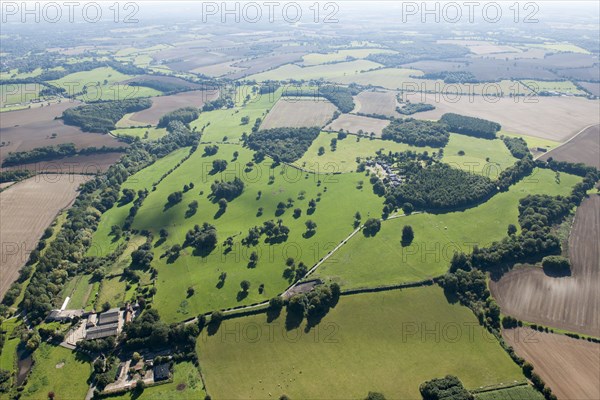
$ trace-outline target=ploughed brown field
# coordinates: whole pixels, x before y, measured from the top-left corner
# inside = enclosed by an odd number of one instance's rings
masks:
[[[337,109],[333,104],[322,98],[304,97],[282,97],[268,113],[261,125],[261,129],[266,129],[282,127],[321,127],[330,120]]]
[[[354,97],[355,106],[354,113],[371,114],[379,114],[391,117],[397,117],[401,116],[396,112],[396,107],[398,106],[395,92],[387,91],[364,91]]]
[[[106,146],[111,147],[124,147],[128,145],[107,134],[102,134],[83,132],[78,127],[66,125],[60,120],[56,120],[55,117],[60,117],[64,110],[82,104],[78,102],[65,100],[65,101],[48,106],[2,113],[0,120],[0,139],[6,144],[0,148],[0,165],[9,152],[19,152],[31,150],[35,148],[67,143],[74,143],[77,148],[98,147]],[[53,133],[57,134],[55,138],[51,138]]]
[[[571,140],[563,145],[541,156],[540,159],[545,160],[551,157],[556,160],[576,163],[581,162],[600,169],[600,125],[595,125],[586,129]]]
[[[488,98],[481,96],[461,96],[454,102],[452,98],[433,94],[419,94],[408,95],[408,99],[412,102],[426,102],[434,105],[436,109],[425,112],[416,113],[413,117],[419,119],[438,120],[444,113],[454,113],[491,120],[500,123],[503,131],[533,136],[563,142],[567,140],[587,126],[600,123],[600,117],[598,113],[599,101],[576,97],[518,97]]]
[[[150,108],[134,113],[130,116],[124,118],[128,121],[122,126],[131,125],[156,125],[162,116],[167,113],[183,107],[202,107],[206,102],[214,100],[218,97],[218,90],[210,90],[202,91],[194,91],[184,92],[172,95],[153,97],[151,98],[152,104]]]
[[[0,299],[4,295],[12,283],[17,279],[20,268],[26,263],[30,251],[35,248],[44,231],[51,223],[59,212],[61,210],[71,205],[77,194],[79,185],[88,180],[89,176],[75,175],[60,175],[48,174],[33,177],[15,184],[0,193],[0,244]]]
[[[598,265],[600,250],[598,239],[600,232],[600,195],[593,195],[585,199],[577,211],[569,239],[569,254],[572,266],[572,275],[565,277],[549,277],[541,268],[533,267],[516,268],[502,276],[498,281],[490,281],[490,290],[504,313],[523,320],[599,337],[600,333],[600,273]]]
[[[383,129],[389,125],[390,121],[386,120],[361,116],[350,114],[343,114],[325,128],[325,130],[332,131],[338,131],[342,129],[351,133],[358,133],[359,130],[362,130],[364,134],[370,135],[370,133],[374,133],[376,137],[381,137]]]
[[[557,397],[562,400],[582,400],[586,399],[595,400],[600,398],[600,344],[572,338],[562,335],[535,331],[529,328],[519,328],[503,331],[503,336],[507,343],[513,347],[518,355],[534,365],[534,370],[552,390]]]

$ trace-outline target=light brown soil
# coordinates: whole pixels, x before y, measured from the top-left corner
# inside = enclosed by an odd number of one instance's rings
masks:
[[[343,114],[324,129],[331,131],[338,131],[342,129],[351,133],[357,133],[360,129],[366,134],[375,133],[375,137],[380,137],[384,128],[389,125],[390,121],[381,119],[366,117],[350,114]]]
[[[45,229],[49,226],[60,210],[70,205],[76,196],[79,185],[90,178],[86,176],[76,175],[43,175],[30,178],[15,184],[6,190],[0,193],[0,237],[0,298],[4,296],[11,284],[17,279],[20,268],[24,265],[28,258],[29,252],[35,248]]]
[[[529,267],[514,269],[503,276],[497,281],[490,281],[490,289],[504,313],[523,320],[590,335],[600,338],[600,273],[598,263],[600,248],[598,241],[600,233],[600,195],[593,195],[584,201],[577,211],[569,239],[569,253],[572,266],[572,276],[558,278],[547,276],[541,268]]]
[[[142,125],[156,125],[161,117],[165,114],[180,108],[191,106],[201,108],[206,102],[217,99],[219,92],[216,90],[209,90],[205,91],[192,91],[180,93],[173,95],[154,97],[151,100],[153,105],[149,108],[135,113],[128,118],[132,123]]]
[[[71,102],[66,100],[61,103],[43,107],[2,113],[0,120],[0,140],[9,144],[0,147],[0,163],[11,152],[29,151],[35,148],[66,143],[74,143],[77,148],[98,147],[106,146],[111,147],[123,147],[127,145],[107,134],[101,134],[82,132],[78,127],[66,125],[60,120],[54,118],[61,116],[64,110],[79,105],[79,102]],[[58,135],[54,138],[50,137],[54,133]]]
[[[354,97],[355,105],[354,113],[373,114],[379,114],[397,118],[399,116],[396,110],[397,104],[396,93],[388,91],[380,91],[376,92],[372,91],[364,91]]]
[[[303,97],[297,98],[289,97],[283,97],[278,101],[268,113],[261,125],[261,129],[267,129],[281,127],[321,127],[330,120],[337,109],[333,104],[323,98]]]
[[[567,140],[587,126],[600,123],[600,116],[598,112],[600,105],[599,100],[590,100],[578,97],[546,97],[528,98],[532,100],[538,100],[534,103],[524,103],[525,97],[491,99],[496,102],[487,101],[484,96],[462,96],[455,102],[445,100],[443,96],[439,96],[439,100],[432,94],[414,94],[407,97],[412,102],[423,101],[434,105],[436,109],[415,114],[413,118],[437,120],[444,114],[449,112],[491,120],[500,123],[503,131],[534,136],[562,142]]]
[[[600,344],[571,338],[563,335],[539,332],[528,328],[518,328],[511,330],[504,330],[503,335],[504,339],[514,348],[517,354],[525,359],[534,366],[534,370],[552,390],[557,397],[562,400],[581,400],[586,399],[595,400],[600,398]]]
[[[54,174],[58,173],[77,174],[95,174],[99,172],[104,172],[120,158],[125,153],[117,152],[112,152],[108,153],[102,153],[86,155],[80,155],[49,161],[43,161],[35,163],[23,164],[14,167],[0,168],[1,171],[16,169],[26,169],[36,173],[50,173]]]
[[[551,157],[556,160],[576,163],[581,162],[600,169],[600,125],[596,125],[586,129],[567,143],[562,146],[544,154],[539,159],[546,160]]]

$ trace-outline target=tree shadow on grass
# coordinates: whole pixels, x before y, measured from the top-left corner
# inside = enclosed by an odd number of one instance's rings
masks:
[[[160,247],[161,245],[165,243],[166,239],[167,238],[158,238],[160,239],[156,241],[154,245],[154,248]]]
[[[246,291],[241,290],[237,293],[236,298],[236,300],[239,302],[243,300],[248,296],[248,292]]]
[[[299,328],[303,320],[303,315],[299,313],[287,312],[286,315],[285,326],[286,330],[290,330]]]
[[[218,321],[210,321],[207,326],[207,333],[210,337],[211,336],[215,335],[218,331],[221,325],[221,321],[220,320]]]
[[[274,321],[280,317],[282,308],[277,308],[269,307],[267,310],[267,323],[270,323]]]

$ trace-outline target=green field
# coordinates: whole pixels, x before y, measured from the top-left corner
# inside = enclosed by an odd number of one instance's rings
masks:
[[[249,135],[257,117],[263,120],[266,114],[275,104],[281,96],[282,91],[281,89],[272,94],[252,95],[250,89],[246,90],[241,90],[236,94],[237,106],[231,109],[217,110],[201,113],[198,119],[194,121],[190,124],[192,128],[196,128],[199,132],[204,126],[204,131],[202,137],[202,142],[220,142],[226,137],[228,142],[238,142],[245,131]],[[251,100],[243,107],[241,107],[241,102],[247,95],[251,95]],[[249,123],[245,125],[241,125],[241,118],[246,116],[249,117]],[[243,86],[243,88],[248,88],[248,86]]]
[[[119,128],[110,132],[115,136],[128,136],[150,141],[159,139],[167,134],[166,128],[160,128],[152,127],[148,128],[144,127],[142,128]]]
[[[197,349],[208,392],[214,398],[243,399],[276,398],[284,394],[292,398],[364,398],[369,391],[382,392],[388,399],[419,399],[418,385],[427,380],[451,374],[458,376],[468,389],[503,383],[508,384],[525,379],[520,370],[495,340],[479,325],[471,310],[457,304],[449,304],[440,287],[427,287],[341,297],[339,302],[319,324],[307,332],[303,326],[287,331],[284,315],[267,325],[265,314],[224,321],[215,335],[209,336],[204,331],[198,341]]]
[[[528,385],[524,385],[503,389],[499,389],[497,390],[484,392],[475,394],[475,399],[478,400],[543,400],[544,396],[539,392],[532,387]]]
[[[374,238],[366,238],[362,235],[357,235],[330,258],[310,276],[339,282],[345,288],[370,287],[418,281],[445,274],[454,251],[471,252],[473,245],[483,247],[506,236],[507,226],[512,223],[518,226],[518,200],[530,194],[567,195],[575,184],[580,181],[579,177],[562,173],[560,185],[555,182],[555,172],[544,169],[536,169],[533,174],[513,186],[506,192],[498,194],[480,206],[463,211],[440,214],[417,214],[384,221],[380,232]],[[411,225],[415,235],[412,245],[405,247],[401,245],[401,232],[404,225]]]
[[[526,80],[522,80],[521,82],[531,89],[537,93],[545,91],[552,92],[556,92],[565,94],[584,95],[587,93],[578,88],[570,81],[548,81]]]
[[[365,58],[371,54],[390,53],[396,53],[395,51],[386,49],[368,48],[362,49],[353,49],[341,50],[329,53],[312,53],[305,56],[303,58],[302,64],[306,66],[328,63],[344,61],[349,58],[354,58],[361,59]]]
[[[6,332],[5,341],[3,346],[1,350],[0,359],[0,369],[10,371],[15,371],[15,366],[17,353],[17,349],[21,340],[18,336],[14,338],[10,339],[10,336],[13,332],[15,328],[21,324],[21,319],[13,318],[8,320],[4,320],[2,323],[2,330]]]
[[[561,143],[552,140],[530,136],[519,134],[509,133],[504,131],[500,131],[497,136],[504,135],[510,137],[519,137],[524,139],[527,143],[530,148],[542,147],[550,150],[560,145]]]
[[[327,175],[305,174],[291,167],[271,169],[268,159],[255,166],[251,172],[244,172],[245,164],[251,160],[253,152],[236,145],[220,144],[217,156],[203,157],[203,146],[173,174],[168,176],[145,200],[134,221],[133,229],[149,229],[157,239],[159,229],[165,227],[170,233],[165,243],[156,248],[153,264],[158,270],[156,305],[164,319],[170,322],[186,319],[199,313],[268,299],[282,292],[290,283],[283,275],[287,256],[311,266],[351,233],[354,213],[359,210],[364,215],[381,213],[382,200],[374,195],[369,187],[360,190],[356,188],[358,181],[365,178],[361,174]],[[219,244],[229,236],[234,236],[233,251],[225,256],[220,245],[207,257],[193,256],[190,248],[184,249],[178,259],[170,265],[161,255],[174,244],[183,244],[186,232],[196,224],[202,225],[205,221],[217,226]],[[223,179],[229,180],[238,175],[246,184],[241,196],[230,202],[225,213],[218,218],[218,206],[207,198],[212,182],[220,176],[209,176],[213,159],[224,159],[230,161],[228,168],[222,175]],[[283,243],[270,245],[263,242],[264,236],[258,246],[248,248],[240,244],[250,228],[280,218],[290,229],[289,239]],[[166,197],[192,181],[196,187],[183,195],[183,201],[165,211]],[[287,202],[290,197],[295,204],[279,217],[275,215],[277,202]],[[303,237],[307,218],[317,223],[316,235],[308,238]],[[240,281],[249,280],[252,286],[246,298],[238,298]],[[199,201],[198,213],[187,219],[185,215],[188,205],[193,200]],[[306,215],[309,199],[319,199],[318,192],[322,195],[313,215]],[[256,251],[260,257],[257,268],[247,268],[251,251]],[[222,289],[217,288],[218,278],[222,271],[227,271],[227,281]],[[301,208],[302,216],[296,220],[292,215],[293,208]],[[194,287],[197,295],[187,298],[185,288]],[[239,151],[238,162],[231,162],[234,151]],[[264,294],[258,294],[259,284],[265,284]],[[263,216],[257,216],[258,207],[264,208]],[[301,191],[305,192],[304,199],[298,199]],[[274,177],[274,182],[269,184],[270,175]],[[259,190],[263,196],[257,200]]]
[[[115,241],[113,236],[110,235],[112,225],[122,224],[129,212],[131,204],[120,206],[116,204],[102,215],[99,225],[92,238],[92,243],[86,255],[103,256],[108,255],[116,249],[119,244],[124,241],[121,239]],[[129,188],[136,191],[146,188],[151,189],[151,185],[155,182],[165,173],[171,169],[185,157],[189,152],[190,148],[181,148],[164,157],[159,159],[149,166],[128,178],[123,184],[121,189]]]
[[[393,89],[403,88],[403,83],[419,81],[409,76],[419,76],[424,75],[422,71],[412,69],[396,68],[384,68],[380,69],[345,76],[339,76],[333,77],[333,81],[344,84],[357,83],[357,84],[378,86]],[[432,85],[432,81],[428,81],[427,84]]]
[[[362,71],[366,71],[382,67],[380,64],[367,60],[354,60],[356,61],[343,62],[325,65],[318,65],[303,67],[293,64],[287,64],[272,70],[249,76],[245,79],[260,81],[273,80],[287,80],[291,79],[298,80],[306,80],[323,78],[324,79],[344,79],[352,81],[352,78],[358,76]]]
[[[516,160],[511,154],[504,143],[501,139],[490,140],[477,138],[453,133],[447,145],[444,149],[444,154],[442,161],[449,164],[455,168],[487,176],[492,179],[496,179],[500,172],[508,167],[512,166]],[[462,150],[465,154],[461,156],[457,153]]]
[[[11,105],[24,104],[39,99],[39,91],[44,88],[42,85],[35,83],[29,83],[25,84],[4,84],[0,85],[0,106],[3,107]]]
[[[330,143],[332,138],[336,138],[338,133],[321,132],[309,148],[302,158],[293,164],[311,171],[324,173],[343,172],[350,172],[355,171],[357,166],[356,157],[363,159],[367,157],[375,157],[377,151],[382,150],[386,155],[389,151],[396,152],[410,150],[422,152],[424,151],[433,152],[438,150],[428,147],[415,147],[407,144],[378,139],[361,138],[357,141],[358,137],[354,135],[348,135],[345,139],[337,141],[336,151],[331,151]],[[323,155],[319,156],[318,151],[320,147],[324,147],[325,151]],[[362,178],[364,181],[369,179]]]
[[[91,366],[85,355],[81,354],[77,354],[61,347],[56,347],[43,343],[34,354],[35,363],[24,390],[22,398],[27,399],[46,399],[49,392],[53,391],[57,399],[84,399],[88,389],[88,385],[87,381],[91,373]]]
[[[83,71],[70,74],[54,81],[50,81],[53,85],[64,88],[69,94],[78,93],[87,88],[87,93],[76,97],[85,101],[106,100],[120,100],[129,98],[157,96],[163,93],[150,88],[144,87],[123,85],[118,83],[133,77],[132,76],[121,73],[110,67],[102,67],[87,71]]]
[[[585,54],[590,54],[589,51],[578,46],[570,43],[547,43],[543,44],[529,44],[530,47],[546,49],[546,50],[560,52],[569,52]]]

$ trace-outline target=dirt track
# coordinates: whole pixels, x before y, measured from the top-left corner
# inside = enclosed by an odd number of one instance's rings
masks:
[[[600,398],[600,344],[571,338],[563,335],[539,332],[528,328],[518,328],[513,330],[504,330],[503,335],[504,339],[513,347],[519,356],[524,358],[534,366],[534,372],[538,374],[552,390],[560,400],[581,400],[586,399],[595,400]]]
[[[578,209],[569,239],[569,252],[572,265],[572,276],[558,278],[547,276],[541,268],[529,267],[514,269],[500,278],[500,281],[490,281],[490,289],[504,313],[523,320],[595,336],[600,338],[600,273],[598,265],[600,250],[598,239],[600,232],[600,195],[594,195],[586,199]]]
[[[2,298],[12,283],[17,279],[20,268],[24,265],[28,258],[29,252],[35,248],[44,231],[51,223],[60,210],[70,205],[77,195],[77,190],[80,184],[86,181],[89,177],[78,175],[40,175],[15,184],[0,194],[0,298]]]

